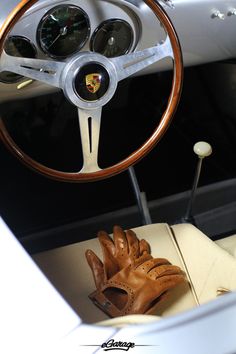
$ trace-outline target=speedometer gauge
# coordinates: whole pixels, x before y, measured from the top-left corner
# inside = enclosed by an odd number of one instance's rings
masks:
[[[91,42],[91,50],[95,52],[99,53],[107,57],[114,57],[123,55],[127,53],[131,49],[133,42],[133,31],[130,25],[126,21],[119,19],[112,19],[103,22],[95,31],[92,37]]]
[[[87,14],[79,7],[71,5],[62,5],[53,8],[43,17],[39,24],[37,32],[38,42],[42,50],[51,57],[58,58],[64,58],[73,54],[82,48],[89,36],[90,28],[89,20]]]

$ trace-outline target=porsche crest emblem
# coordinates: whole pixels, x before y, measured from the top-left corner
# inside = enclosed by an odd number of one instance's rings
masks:
[[[96,73],[92,73],[94,74],[88,74],[85,79],[86,81],[86,86],[89,92],[94,93],[95,93],[100,89],[101,83],[101,75]]]

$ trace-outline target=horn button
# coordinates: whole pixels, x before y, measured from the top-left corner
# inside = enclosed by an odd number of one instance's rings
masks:
[[[71,58],[65,67],[61,76],[61,86],[66,97],[77,107],[81,109],[96,109],[103,106],[111,100],[116,90],[118,82],[117,71],[116,67],[111,60],[97,53],[91,53],[83,52]]]
[[[80,68],[74,80],[74,89],[75,93],[79,96],[79,98],[85,101],[91,102],[96,101],[103,97],[107,91],[110,85],[110,78],[108,73],[104,66],[98,63],[88,63]]]

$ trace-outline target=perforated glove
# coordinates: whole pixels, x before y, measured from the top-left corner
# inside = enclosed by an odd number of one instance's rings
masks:
[[[147,259],[151,258],[150,251],[150,247],[146,240],[139,240],[136,235],[132,230],[127,230],[126,232],[119,226],[114,226],[113,231],[113,241],[106,231],[99,231],[97,236],[102,250],[103,258],[103,265],[101,261],[93,251],[89,250],[86,253],[86,257],[91,269],[93,273],[95,283],[97,288],[100,288],[104,282],[109,279],[119,271],[124,268],[128,266],[133,264],[135,260],[142,256],[147,260]],[[101,274],[101,269],[103,269]]]
[[[152,310],[165,298],[169,291],[181,283],[186,282],[183,273],[179,267],[172,265],[165,259],[156,258],[156,259],[143,260],[143,256],[134,261],[133,265],[130,265],[121,270],[111,278],[103,281],[103,285],[96,290],[96,291],[89,295],[90,299],[103,311],[111,317],[121,316],[131,314],[137,314],[152,313]],[[101,277],[104,272],[104,268],[102,265],[101,268],[97,274]]]
[[[93,251],[89,250],[86,251],[86,257],[89,265],[92,271],[97,290],[88,296],[99,308],[112,317],[120,316],[126,314],[152,312],[153,306],[160,303],[166,296],[169,291],[178,284],[185,281],[183,274],[179,267],[173,266],[165,259],[159,258],[154,260],[150,253],[150,245],[144,240],[139,241],[136,235],[133,231],[129,230],[125,232],[118,226],[114,226],[113,233],[114,242],[105,231],[100,231],[98,234],[99,241],[102,249],[104,265]]]

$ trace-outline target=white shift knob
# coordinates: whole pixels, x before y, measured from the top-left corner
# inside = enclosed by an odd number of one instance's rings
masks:
[[[210,144],[206,142],[202,141],[199,141],[201,142],[197,142],[194,146],[193,149],[195,153],[196,154],[197,154],[199,158],[203,158],[211,155],[212,151],[212,148]]]

